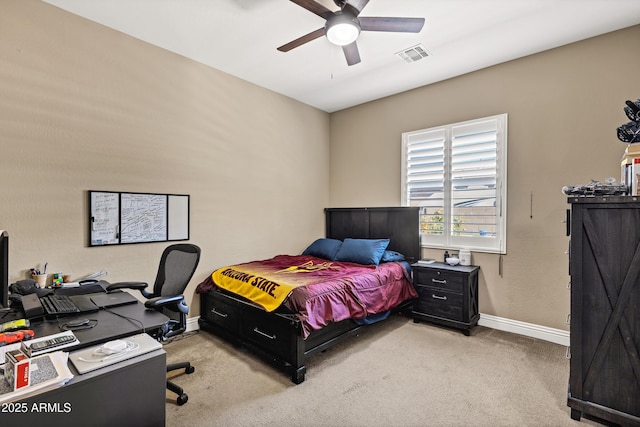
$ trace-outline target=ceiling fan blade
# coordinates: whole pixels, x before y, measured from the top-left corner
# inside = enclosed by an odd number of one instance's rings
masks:
[[[325,19],[327,19],[335,14],[330,10],[324,6],[312,0],[291,0],[292,2],[313,13]]]
[[[362,31],[376,31],[399,32],[404,32],[417,33],[421,31],[425,22],[425,18],[413,18],[391,17],[360,17],[359,20]]]
[[[325,35],[325,28],[323,27],[288,43],[277,48],[278,51],[287,52],[299,46],[316,39]]]
[[[356,42],[351,43],[342,47],[348,66],[355,65],[361,61],[358,48]]]
[[[355,16],[358,16],[367,4],[368,4],[369,0],[349,0],[345,5],[343,9],[343,11],[347,11],[351,13]]]

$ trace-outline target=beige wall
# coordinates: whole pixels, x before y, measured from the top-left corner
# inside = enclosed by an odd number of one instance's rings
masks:
[[[0,6],[0,227],[10,233],[10,280],[25,278],[28,269],[48,261],[50,272],[68,272],[77,278],[106,268],[108,281],[132,280],[153,281],[164,243],[87,248],[87,190],[103,190],[191,194],[191,241],[202,248],[201,263],[186,293],[192,295],[195,285],[219,265],[268,257],[278,253],[298,253],[313,239],[324,234],[323,209],[328,205],[329,167],[329,114],[73,15],[37,0],[3,0]],[[197,300],[193,300],[191,315],[199,314]]]
[[[499,275],[497,255],[473,253],[473,262],[481,266],[480,309],[482,313],[560,329],[569,329],[565,323],[569,308],[567,239],[563,222],[568,205],[561,189],[564,185],[588,183],[592,179],[604,180],[608,175],[620,179],[620,159],[626,146],[616,138],[616,127],[628,121],[623,111],[624,100],[640,98],[640,83],[634,70],[640,68],[640,56],[636,54],[640,37],[640,25],[514,61],[331,114],[331,173],[330,202],[332,206],[370,206],[399,205],[401,201],[401,133],[434,126],[503,113],[509,114],[508,153],[508,254],[503,257],[503,275]],[[443,251],[425,250],[424,256],[441,258]],[[406,66],[430,66],[428,61],[423,63],[410,64]]]

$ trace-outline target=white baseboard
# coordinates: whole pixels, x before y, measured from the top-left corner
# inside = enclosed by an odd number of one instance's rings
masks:
[[[569,331],[560,330],[539,325],[499,317],[481,313],[478,325],[531,337],[559,344],[568,347],[570,344],[569,336]]]
[[[195,316],[197,317],[188,318],[186,322],[186,332],[196,331],[200,329],[199,326],[198,319],[199,321],[199,316]]]

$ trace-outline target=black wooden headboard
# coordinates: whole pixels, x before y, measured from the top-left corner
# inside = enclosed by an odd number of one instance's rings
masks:
[[[325,208],[326,222],[326,237],[342,240],[346,238],[367,238],[371,239],[384,238],[390,238],[390,243],[387,249],[402,253],[408,262],[413,263],[421,258],[419,226],[419,207],[394,207],[380,208]]]

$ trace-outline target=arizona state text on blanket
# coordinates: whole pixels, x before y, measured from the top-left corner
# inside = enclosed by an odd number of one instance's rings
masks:
[[[213,272],[212,278],[218,286],[242,296],[260,305],[267,311],[272,311],[279,307],[290,294],[294,288],[321,282],[326,280],[326,274],[318,274],[323,270],[345,270],[339,264],[317,259],[311,259],[300,262],[299,258],[277,257],[268,261],[258,261],[222,268]]]

